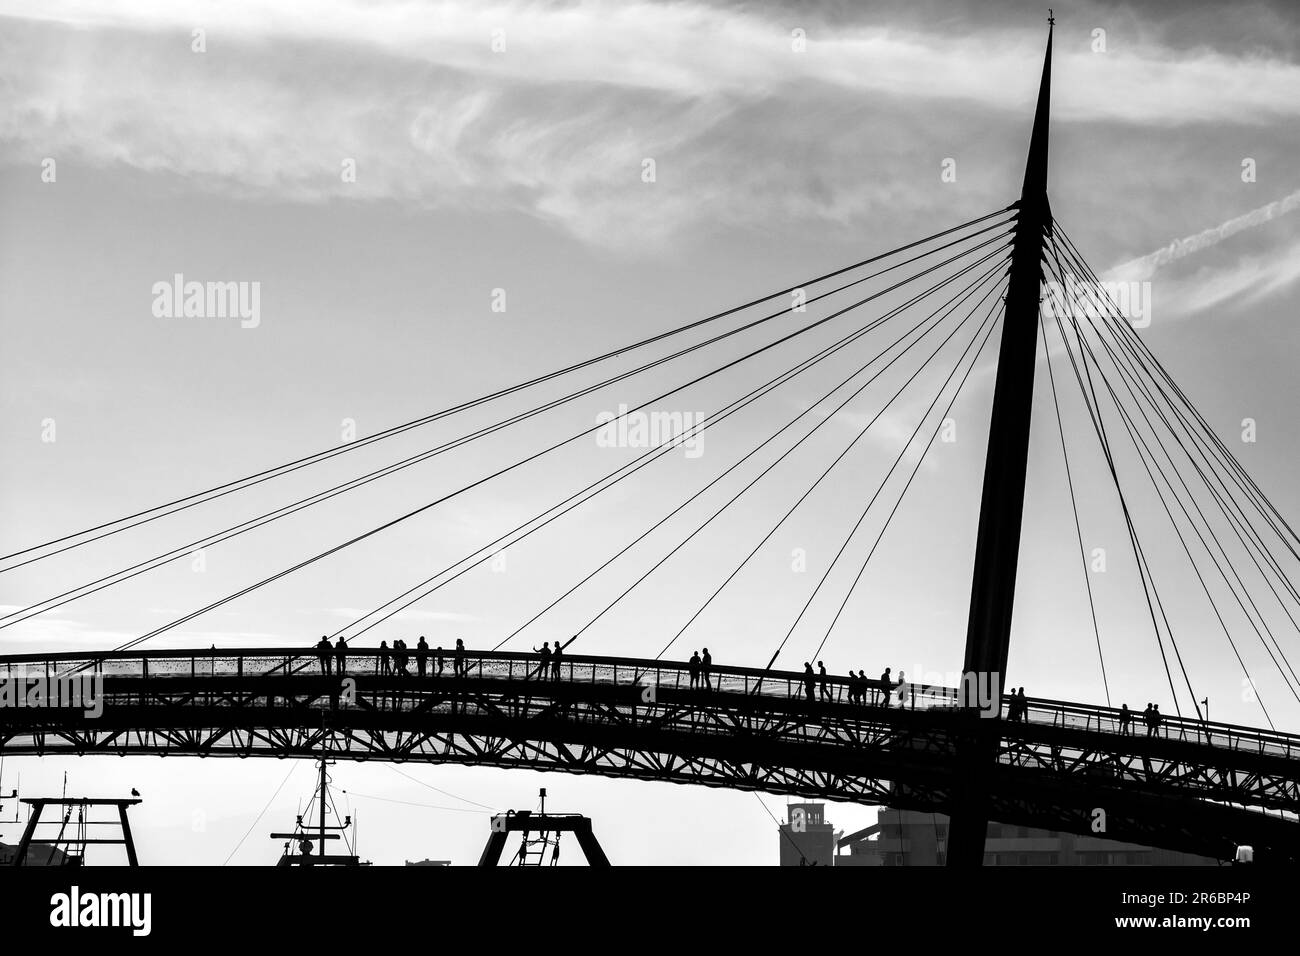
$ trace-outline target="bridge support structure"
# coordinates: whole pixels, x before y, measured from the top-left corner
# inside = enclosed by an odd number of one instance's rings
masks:
[[[1018,203],[982,491],[963,672],[966,687],[990,686],[993,700],[1001,702],[1008,657],[1024,499],[1036,355],[1044,242],[1052,220],[1047,196],[1048,138],[1052,45],[1051,21],[1021,195]],[[989,776],[997,750],[999,713],[982,710],[972,693],[964,703],[968,729],[958,748],[963,784],[955,793],[946,859],[950,866],[982,865],[989,804]]]

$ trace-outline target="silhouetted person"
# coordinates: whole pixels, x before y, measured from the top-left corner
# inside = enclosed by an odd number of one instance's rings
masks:
[[[378,662],[381,675],[388,676],[391,672],[391,666],[390,651],[386,641],[381,641],[378,654],[379,660]]]
[[[346,673],[347,647],[344,637],[340,634],[335,644],[335,653],[337,660],[337,670],[340,677]]]
[[[445,658],[444,650],[440,644],[435,651],[436,676],[440,677],[444,674]]]
[[[815,691],[816,677],[809,662],[805,662],[804,667],[804,680],[806,696],[809,702],[815,701]]]
[[[556,640],[552,656],[552,679],[557,682],[561,680],[562,648],[561,642]]]
[[[1152,729],[1154,734],[1158,736],[1160,733],[1162,719],[1157,705],[1153,705],[1151,716]]]
[[[696,688],[699,682],[700,670],[701,663],[698,651],[693,651],[692,657],[689,659],[688,666],[690,685],[692,689]]]
[[[1119,731],[1122,735],[1131,734],[1130,726],[1132,714],[1127,707],[1126,703],[1122,704],[1119,719]]]
[[[701,658],[701,674],[705,690],[712,690],[711,677],[711,671],[712,659],[708,648],[704,646]]]
[[[551,653],[549,642],[544,642],[543,646],[540,650],[534,647],[534,652],[539,654],[541,663],[538,672],[538,680],[546,680],[548,675]]]
[[[458,638],[456,642],[455,649],[453,653],[453,663],[454,675],[458,677],[462,676],[466,676],[467,670],[465,656],[466,654],[463,639]]]
[[[823,701],[832,699],[829,686],[827,671],[823,661],[818,660],[819,679],[820,697]]]
[[[859,689],[858,679],[855,673],[851,669],[848,671],[847,688],[847,693],[848,699],[851,704],[857,704]]]
[[[1152,704],[1149,702],[1143,712],[1143,718],[1147,733],[1147,736],[1151,736],[1154,731],[1154,722],[1152,714]]]
[[[867,700],[867,695],[869,691],[869,681],[865,674],[865,670],[861,669],[858,672],[859,689],[858,700],[859,704],[865,704]]]
[[[881,689],[883,696],[882,704],[888,705],[893,685],[891,673],[891,668],[887,667],[882,674],[880,680],[882,686]]]
[[[404,640],[398,639],[394,641],[394,660],[396,667],[396,673],[402,676],[409,676],[407,669],[408,658],[407,647]]]
[[[1018,719],[1023,722],[1027,721],[1029,705],[1024,692],[1024,687],[1022,686],[1018,689],[1016,701],[1017,701]]]
[[[416,655],[418,676],[423,679],[426,675],[429,651],[429,646],[424,636],[422,634],[417,643]]]
[[[332,649],[327,636],[323,635],[317,644],[318,656],[323,674],[327,676],[331,675],[331,661]]]

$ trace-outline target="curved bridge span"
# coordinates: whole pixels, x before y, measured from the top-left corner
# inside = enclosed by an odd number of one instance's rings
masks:
[[[441,670],[432,654],[422,677],[411,654],[406,673],[383,662],[374,650],[349,652],[342,674],[333,655],[328,676],[314,650],[270,649],[82,653],[0,656],[0,752],[9,755],[163,755],[213,757],[331,757],[524,768],[730,788],[949,813],[959,781],[955,750],[963,740],[995,739],[998,756],[992,779],[994,818],[1004,823],[1097,835],[1225,858],[1242,842],[1273,859],[1300,861],[1300,737],[1245,727],[1167,717],[1154,735],[1138,721],[1125,733],[1116,709],[1032,697],[1023,720],[961,712],[953,688],[909,685],[905,698],[897,688],[833,677],[809,690],[801,673],[718,666],[694,686],[686,663],[570,655],[543,674],[536,654],[469,652],[458,662],[447,652]]]

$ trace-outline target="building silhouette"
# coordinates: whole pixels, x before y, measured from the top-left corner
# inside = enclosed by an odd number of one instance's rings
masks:
[[[990,822],[987,831],[984,859],[985,866],[1184,866],[1219,865],[1216,859],[1107,839]],[[838,839],[834,865],[871,866],[945,866],[949,824],[948,816],[917,811],[880,808],[877,824]]]
[[[836,835],[832,825],[824,820],[824,803],[799,803],[787,805],[787,822],[779,826],[780,866],[796,866],[807,865],[830,866],[835,864]]]
[[[798,803],[787,806],[787,822],[779,826],[779,866],[945,866],[950,819],[945,815],[880,807],[877,824],[850,834],[835,831],[822,803]],[[990,822],[987,831],[984,866],[1209,866],[1221,864],[1216,859],[1118,841]]]

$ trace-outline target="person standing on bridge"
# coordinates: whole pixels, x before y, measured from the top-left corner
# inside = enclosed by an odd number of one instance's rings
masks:
[[[426,677],[429,649],[425,636],[421,635],[417,643],[416,655],[418,676],[422,679]]]
[[[822,701],[827,701],[831,699],[831,694],[829,684],[827,671],[823,661],[818,660],[820,697]]]
[[[701,659],[701,673],[705,691],[712,691],[711,676],[711,671],[712,659],[708,648],[704,646]]]
[[[465,657],[465,648],[463,639],[457,638],[453,658],[453,664],[454,676],[461,677],[467,675],[467,669]]]
[[[340,634],[335,644],[335,653],[337,660],[337,671],[340,676],[346,675],[347,645],[342,634]]]
[[[892,692],[893,684],[891,673],[891,668],[887,667],[882,674],[880,678],[881,690],[883,697],[883,705],[888,706]],[[873,704],[875,701],[875,696],[873,693]]]
[[[1152,703],[1149,701],[1143,713],[1143,717],[1147,732],[1147,736],[1151,736],[1154,731],[1154,722],[1152,714]]]
[[[1130,728],[1132,715],[1125,702],[1121,708],[1119,716],[1119,733],[1122,735],[1128,735],[1132,733]]]
[[[561,665],[562,643],[556,640],[552,658],[552,679],[557,682],[561,680]]]
[[[1157,705],[1152,705],[1151,719],[1152,733],[1158,737],[1160,734],[1162,719]]]
[[[858,703],[862,705],[866,704],[868,694],[870,687],[869,681],[865,674],[864,669],[859,669],[858,674]]]
[[[317,645],[318,655],[323,674],[327,676],[331,675],[331,658],[332,650],[327,636],[323,635]]]
[[[1022,685],[1017,692],[1017,701],[1018,719],[1023,722],[1028,721],[1029,703],[1025,696],[1024,688]]]
[[[806,697],[811,704],[815,699],[815,691],[816,677],[810,662],[805,662],[804,667],[804,681]]]
[[[897,685],[899,700],[899,705],[900,709],[905,708],[907,704],[908,700],[909,689],[906,681],[904,672],[900,671]]]
[[[436,649],[434,660],[436,667],[435,676],[440,677],[444,674],[445,656],[443,648],[440,644]]]
[[[701,662],[698,650],[694,650],[688,664],[689,680],[691,689],[696,689],[699,682],[699,675]]]
[[[543,646],[540,650],[534,647],[534,652],[539,654],[541,663],[538,672],[538,679],[543,681],[547,680],[551,655],[549,642],[544,642]]]
[[[377,665],[380,675],[387,676],[391,673],[390,652],[386,640],[380,642]]]

